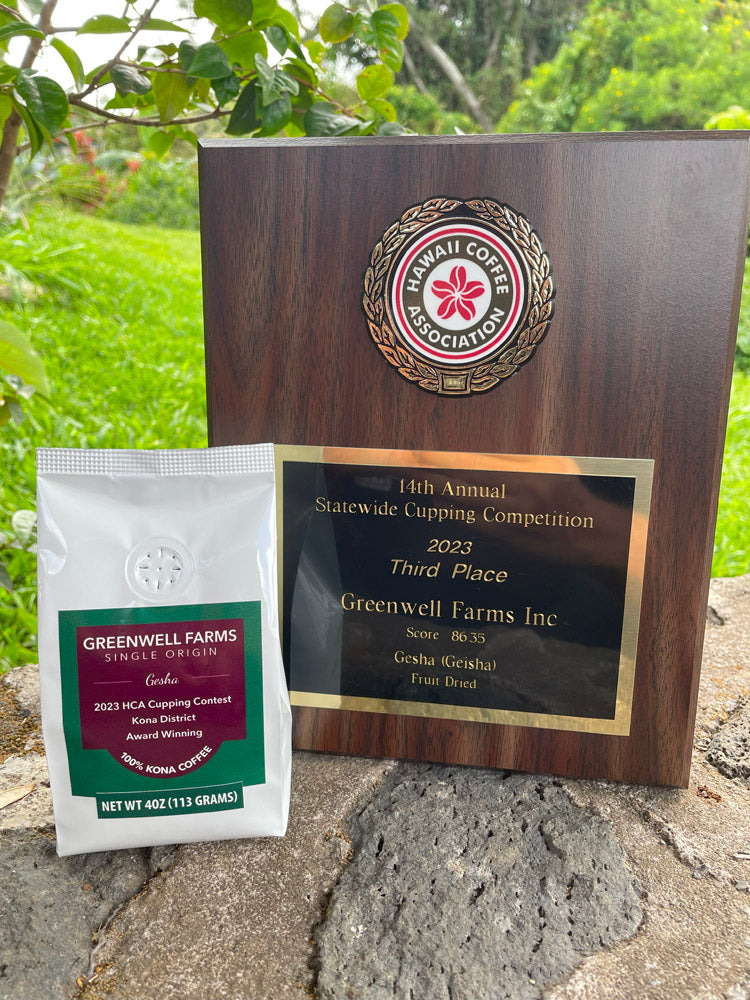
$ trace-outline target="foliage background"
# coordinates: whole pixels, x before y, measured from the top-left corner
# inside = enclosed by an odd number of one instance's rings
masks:
[[[132,124],[90,128],[94,117],[70,104],[57,129],[72,142],[57,141],[51,131],[32,160],[27,149],[16,161],[0,221],[0,411],[17,418],[0,427],[0,671],[35,658],[34,446],[43,445],[82,447],[202,447],[206,445],[195,135],[220,134],[232,115],[216,115],[187,129],[165,120],[149,132]],[[334,4],[321,40],[296,9],[297,43],[316,70],[303,104],[279,129],[292,136],[300,133],[313,103],[324,109],[317,125],[333,134],[364,133],[397,126],[425,133],[477,132],[486,127],[519,131],[750,127],[750,2],[704,0],[464,0],[417,0],[408,4],[411,32],[399,40],[400,71],[357,17],[363,10]],[[750,523],[745,516],[750,462],[750,269],[746,269],[713,569],[713,575],[735,575],[750,570]],[[251,85],[255,101],[266,99],[282,79],[253,64],[233,64],[241,93]],[[2,362],[3,335],[14,329],[29,349],[26,381]],[[116,111],[152,115],[154,94],[112,91]],[[217,107],[210,77],[196,78],[188,100]],[[13,82],[0,62],[0,124]],[[155,75],[163,56],[174,75],[180,54],[167,47],[145,72]],[[271,111],[243,123],[268,130]],[[289,48],[275,64],[299,57]],[[0,57],[6,47],[0,14]],[[39,10],[42,0],[25,0]]]

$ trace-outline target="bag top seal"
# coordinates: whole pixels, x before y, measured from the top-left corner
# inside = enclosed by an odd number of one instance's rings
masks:
[[[215,447],[204,449],[183,449],[151,451],[108,449],[40,448],[36,450],[37,472],[45,474],[69,474],[153,476],[204,474],[241,474],[272,471],[274,467],[274,450],[271,442],[262,444]]]

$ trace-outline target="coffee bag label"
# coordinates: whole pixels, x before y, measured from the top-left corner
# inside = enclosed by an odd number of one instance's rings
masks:
[[[243,807],[242,787],[265,782],[263,735],[262,662],[259,601],[233,604],[64,611],[59,614],[63,693],[63,713],[73,795],[96,796],[99,816],[139,813],[149,803],[152,815]],[[166,796],[138,798],[138,794],[168,791]]]

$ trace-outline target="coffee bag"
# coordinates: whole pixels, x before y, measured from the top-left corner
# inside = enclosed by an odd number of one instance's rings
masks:
[[[38,451],[39,638],[43,728],[51,781],[59,854],[203,840],[284,834],[287,822],[290,784],[291,718],[279,646],[276,565],[274,461],[271,444],[188,451],[139,451],[44,449]]]

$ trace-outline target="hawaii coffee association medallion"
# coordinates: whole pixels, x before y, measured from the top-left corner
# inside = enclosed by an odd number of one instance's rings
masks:
[[[363,304],[371,337],[386,360],[405,378],[425,390],[443,395],[465,395],[489,391],[529,360],[547,331],[554,307],[555,291],[548,254],[526,218],[508,206],[489,199],[461,200],[436,197],[406,210],[399,221],[389,227],[374,248],[364,278]]]

